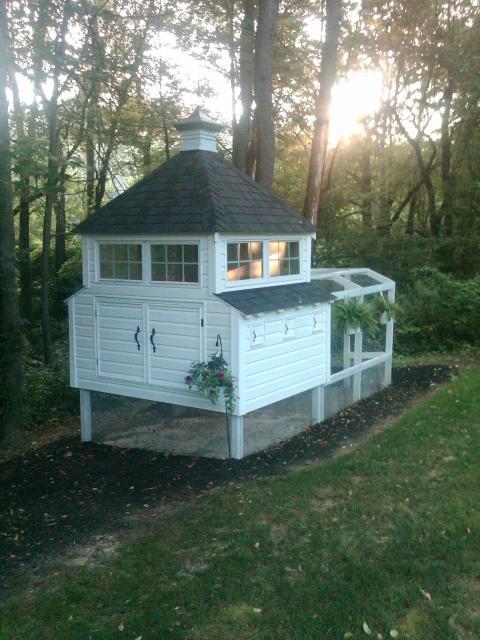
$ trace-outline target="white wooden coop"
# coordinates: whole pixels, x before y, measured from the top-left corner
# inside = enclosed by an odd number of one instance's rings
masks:
[[[316,229],[216,152],[216,133],[221,127],[197,108],[191,116],[177,124],[182,137],[182,151],[76,227],[83,244],[83,287],[69,298],[71,385],[80,389],[82,440],[92,439],[90,392],[100,392],[224,413],[224,402],[212,405],[204,395],[185,386],[184,378],[192,361],[202,361],[221,346],[237,385],[237,413],[231,418],[230,439],[231,456],[238,459],[244,456],[244,418],[259,409],[307,391],[310,395],[312,424],[390,382],[393,333],[393,321],[387,322],[380,346],[367,347],[361,332],[337,340],[332,334],[332,308],[346,296],[386,295],[394,300],[394,282],[368,269],[311,269],[311,241]],[[335,339],[342,353],[337,365],[331,353]],[[376,371],[374,384],[368,384],[368,372]]]

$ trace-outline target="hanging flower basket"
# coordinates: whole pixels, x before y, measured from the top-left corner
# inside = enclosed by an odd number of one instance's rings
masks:
[[[192,363],[184,380],[185,384],[191,389],[195,386],[202,393],[207,397],[212,404],[216,404],[222,396],[224,400],[227,415],[233,415],[236,407],[236,381],[229,370],[228,365],[222,354],[212,354],[206,362],[197,361]]]
[[[379,318],[379,322],[381,325],[385,325],[388,324],[389,320],[389,318],[386,312],[384,312],[380,314]]]
[[[336,303],[336,319],[337,327],[347,335],[353,335],[368,330],[373,331],[377,328],[378,324],[370,304],[359,302],[358,298],[345,298],[343,302]]]
[[[379,297],[375,299],[374,306],[374,316],[376,317],[378,322],[382,325],[386,325],[391,321],[396,319],[400,311],[400,307],[396,302],[391,302],[388,298],[381,293]]]
[[[347,335],[354,335],[361,332],[361,328],[349,324],[347,325],[346,325],[344,330]]]

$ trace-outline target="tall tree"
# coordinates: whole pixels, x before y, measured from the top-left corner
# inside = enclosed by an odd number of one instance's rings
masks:
[[[52,78],[53,84],[51,96],[47,104],[48,132],[48,165],[42,241],[41,278],[41,304],[43,351],[45,364],[51,364],[53,357],[50,320],[49,297],[50,269],[50,254],[53,210],[57,195],[57,185],[60,165],[59,158],[59,127],[58,116],[59,98],[61,91],[60,78],[64,65],[65,42],[70,14],[70,0],[66,0],[63,9],[63,13],[54,48],[54,57]]]
[[[337,72],[338,47],[342,13],[342,0],[326,0],[326,16],[325,39],[323,44],[319,80],[320,84],[315,103],[315,120],[310,157],[308,176],[303,209],[304,216],[308,218],[313,225],[318,226],[319,213],[321,202],[322,185],[325,173],[329,131],[331,95]]]
[[[232,158],[234,165],[241,169],[245,169],[248,149],[250,139],[253,97],[254,52],[255,32],[255,17],[256,9],[254,0],[242,0],[243,14],[241,26],[239,64],[239,80],[241,113],[233,130],[233,141]]]
[[[22,424],[21,417],[21,386],[22,380],[20,319],[19,315],[15,258],[15,238],[12,199],[11,166],[11,155],[7,98],[6,94],[9,53],[7,18],[5,0],[0,0],[0,291],[1,295],[0,306],[0,339],[2,347],[0,358],[0,396],[2,400],[0,404],[0,440],[13,439],[20,433]]]
[[[275,153],[275,140],[273,102],[273,81],[272,74],[273,48],[279,4],[279,0],[259,0],[258,22],[255,43],[254,85],[256,109],[255,114],[256,136],[256,155],[255,180],[266,188],[271,189],[273,181]]]

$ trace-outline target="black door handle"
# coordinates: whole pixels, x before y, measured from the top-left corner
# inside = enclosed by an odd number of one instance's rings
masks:
[[[140,344],[138,340],[138,336],[141,331],[139,326],[137,324],[137,328],[135,333],[134,336],[135,341],[137,345],[137,350],[140,351]]]
[[[156,350],[156,346],[154,342],[155,328],[152,328],[152,331],[150,337],[150,341],[153,348],[153,351],[155,354]]]

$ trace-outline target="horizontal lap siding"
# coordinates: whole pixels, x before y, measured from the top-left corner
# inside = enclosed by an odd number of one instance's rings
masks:
[[[152,367],[165,369],[164,379],[167,384],[160,386],[153,384],[134,382],[130,378],[140,373],[137,363],[125,362],[123,379],[108,378],[109,367],[124,359],[123,347],[124,331],[131,330],[132,314],[136,315],[128,303],[167,304],[188,303],[183,288],[149,289],[149,297],[111,296],[106,299],[100,287],[94,287],[95,292],[99,300],[103,301],[104,311],[108,309],[108,300],[112,301],[115,318],[115,328],[110,325],[108,314],[98,317],[99,329],[103,334],[102,377],[97,376],[95,337],[94,294],[81,291],[72,299],[72,319],[75,356],[72,360],[72,384],[81,388],[101,388],[111,393],[134,395],[138,389],[138,397],[154,397],[160,401],[172,402],[172,398],[178,397],[178,403],[190,406],[203,406],[203,399],[192,390],[185,398],[185,390],[179,389],[178,382],[188,370],[191,364],[191,348],[198,344],[191,317],[183,316],[179,307],[161,309],[161,321],[168,321],[170,326],[169,335],[162,336],[161,332],[155,335],[158,356]],[[203,291],[203,301],[197,297],[190,302],[204,304],[204,311],[201,315],[205,322],[203,351],[208,356],[217,351],[216,343],[217,333],[221,336],[225,359],[231,365],[231,310],[227,305]],[[142,336],[146,328],[141,326],[142,332],[139,336],[143,351]],[[169,343],[170,339],[175,342],[175,348]],[[180,293],[185,297],[180,302]],[[170,382],[171,390],[166,387]]]
[[[75,367],[75,375],[77,382],[77,386],[82,387],[81,380],[90,380],[96,377],[95,349],[94,312],[94,296],[88,293],[80,292],[73,298],[73,322],[74,344],[75,361],[70,363],[71,367]]]
[[[230,307],[214,298],[208,300],[206,307],[206,316],[205,320],[206,332],[206,353],[207,357],[217,351],[216,343],[218,333],[221,337],[224,355],[227,362],[231,365],[231,314]]]
[[[327,371],[327,306],[323,305],[309,310],[302,309],[279,313],[271,313],[244,323],[242,330],[240,349],[245,350],[243,391],[245,412],[251,411],[325,383]],[[252,326],[258,335],[263,333],[263,344],[251,347],[251,336]]]

